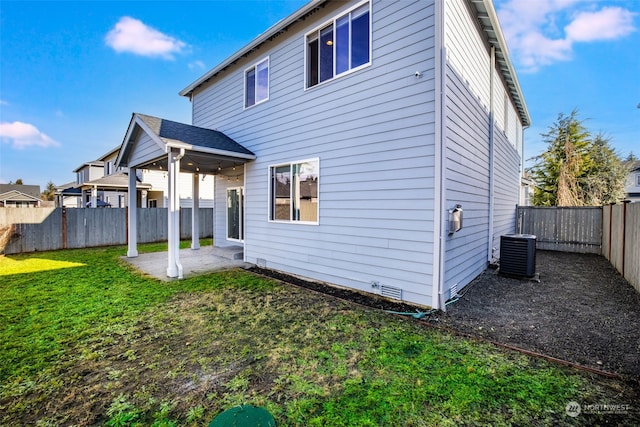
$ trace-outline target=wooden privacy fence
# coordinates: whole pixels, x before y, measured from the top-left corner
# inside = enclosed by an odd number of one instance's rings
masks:
[[[634,288],[640,292],[640,203],[625,203],[600,207],[517,207],[517,233],[537,235],[536,249],[600,254],[606,257]]]
[[[82,208],[41,208],[36,209],[16,208],[0,208],[0,231],[4,230],[4,238],[0,239],[0,253],[10,254],[70,248],[79,248],[127,244],[127,209],[111,208],[98,209]],[[168,210],[164,208],[137,208],[137,235],[139,243],[167,241],[167,226]],[[213,208],[199,208],[200,238],[213,237]],[[182,208],[180,212],[180,239],[191,238],[191,208]]]
[[[528,206],[524,207],[518,206],[517,211],[517,233],[537,235],[536,244],[537,249],[569,252],[601,254],[602,207],[534,207]]]
[[[640,292],[640,203],[624,203],[622,204],[603,206],[603,238],[602,253],[619,272],[624,276],[626,280]]]

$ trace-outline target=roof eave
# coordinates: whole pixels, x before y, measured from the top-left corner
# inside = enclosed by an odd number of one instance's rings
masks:
[[[234,157],[249,160],[256,160],[256,154],[241,153],[237,152],[218,149],[207,147],[198,146],[185,143],[178,141],[166,142],[166,147],[171,148],[175,148],[188,150],[192,151],[199,152],[227,157]]]
[[[507,44],[501,29],[496,11],[491,0],[470,0],[476,10],[483,29],[491,45],[495,47],[496,51],[496,56],[497,68],[499,68],[509,88],[510,93],[518,111],[523,126],[528,127],[532,123],[517,76],[509,55]]]
[[[303,6],[295,12],[287,17],[279,21],[254,39],[248,44],[239,50],[217,66],[178,93],[181,96],[190,97],[197,88],[208,81],[216,75],[233,64],[244,56],[256,50],[259,46],[268,41],[294,23],[316,8],[323,4],[328,0],[313,0]]]

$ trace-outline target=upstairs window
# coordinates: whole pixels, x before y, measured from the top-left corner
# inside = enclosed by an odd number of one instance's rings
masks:
[[[371,40],[370,19],[370,4],[367,2],[334,19],[329,23],[309,33],[306,38],[306,50],[307,66],[306,87],[309,88],[347,72],[370,63]]]
[[[269,98],[269,58],[266,58],[245,70],[245,100],[244,107],[247,108],[265,101]]]

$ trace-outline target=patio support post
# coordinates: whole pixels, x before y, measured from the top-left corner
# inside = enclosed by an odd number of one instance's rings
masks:
[[[180,209],[179,200],[178,181],[180,170],[180,161],[184,155],[184,149],[181,150],[179,155],[169,147],[168,156],[168,196],[169,200],[168,221],[168,258],[167,277],[183,277],[182,267],[179,260],[179,252],[180,238],[179,219]]]
[[[192,199],[193,200],[192,209],[192,238],[191,249],[195,250],[200,249],[199,238],[199,232],[200,228],[199,223],[199,189],[200,175],[196,172],[193,176]]]
[[[136,186],[136,168],[129,168],[128,181],[128,191],[127,195],[128,199],[127,203],[128,227],[128,235],[127,237],[128,245],[127,258],[138,257],[137,244],[137,219]]]

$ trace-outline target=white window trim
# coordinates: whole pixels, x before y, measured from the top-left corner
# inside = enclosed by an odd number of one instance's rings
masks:
[[[225,191],[225,195],[228,195],[229,190],[234,190],[238,191],[238,190],[242,192],[242,202],[243,206],[242,209],[243,215],[240,215],[240,226],[241,230],[243,229],[245,220],[244,217],[244,209],[245,211],[244,201],[246,197],[244,193],[244,186],[236,186],[232,187],[227,187]],[[225,214],[225,218],[226,240],[232,242],[244,243],[244,231],[242,234],[243,239],[238,239],[232,238],[228,236],[229,223],[228,206],[226,206]],[[225,198],[225,206],[226,204],[226,197]]]
[[[277,163],[269,165],[267,173],[268,177],[268,203],[267,218],[268,222],[273,223],[308,225],[319,225],[320,221],[320,180],[320,161],[319,156],[315,158],[311,158],[300,160],[296,160],[288,162]],[[281,166],[292,166],[296,164],[306,163],[304,162],[317,162],[318,168],[318,182],[317,186],[318,196],[318,220],[314,221],[284,220],[271,219],[272,207],[272,169]]]
[[[243,74],[243,100],[242,98],[243,109],[246,110],[252,108],[269,100],[270,96],[270,56],[268,56],[263,58],[244,69]],[[257,87],[258,81],[257,70],[257,66],[266,61],[267,63],[267,94],[266,98],[259,101],[256,100],[253,105],[248,106],[246,105],[247,93],[247,72],[252,69],[256,69],[256,74],[254,92],[254,97],[257,92]]]
[[[327,20],[310,31],[303,36],[304,52],[304,91],[311,90],[340,78],[359,71],[372,65],[373,51],[372,53],[373,37],[372,24],[373,20],[371,0],[364,0]],[[336,24],[337,20],[365,4],[369,4],[369,61],[359,66],[355,67],[336,75],[335,73],[336,63],[336,42],[333,46],[334,76],[331,78],[308,87],[308,62],[308,38],[312,35],[328,25],[332,24],[335,32]]]

